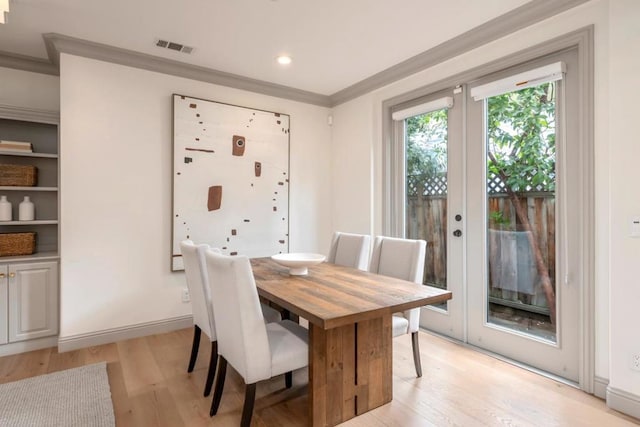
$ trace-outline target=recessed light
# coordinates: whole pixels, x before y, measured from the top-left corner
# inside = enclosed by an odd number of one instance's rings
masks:
[[[288,65],[292,62],[292,58],[290,56],[286,55],[281,55],[276,58],[276,59],[279,64],[284,65]]]

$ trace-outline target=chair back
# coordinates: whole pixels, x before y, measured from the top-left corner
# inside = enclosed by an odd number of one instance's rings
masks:
[[[219,354],[225,358],[244,379],[247,384],[271,377],[271,353],[262,311],[252,270],[249,260],[246,256],[227,256],[208,250],[205,255],[212,295],[216,295],[213,302],[215,320],[218,327],[217,333]]]
[[[190,240],[185,240],[180,243],[186,279],[191,301],[194,322],[212,341],[216,341],[216,333],[211,296],[205,262],[205,252],[209,249],[209,245],[205,244],[195,244]]]
[[[413,282],[421,285],[423,281],[426,249],[426,241],[377,236],[375,239],[372,257],[369,271],[375,273]]]
[[[355,268],[366,271],[369,264],[370,240],[370,236],[350,233],[335,232],[333,237],[327,262],[335,264]]]
[[[425,258],[426,250],[426,241],[385,237],[379,236],[375,239],[371,263],[369,271],[374,273],[397,278],[413,282],[419,285],[423,284]],[[419,328],[420,308],[403,311],[403,315],[408,321],[408,333],[417,332]]]

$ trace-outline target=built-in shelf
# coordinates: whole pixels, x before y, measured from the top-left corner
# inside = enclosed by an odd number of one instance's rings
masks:
[[[15,257],[0,257],[0,263],[23,262],[31,261],[36,262],[59,259],[59,187],[59,149],[58,138],[59,132],[57,123],[43,123],[3,118],[0,110],[0,140],[13,141],[29,141],[32,145],[34,152],[24,152],[13,150],[3,151],[0,146],[0,163],[19,166],[28,166],[35,167],[37,171],[37,186],[0,186],[0,195],[5,196],[12,206],[12,215],[13,221],[0,221],[0,233],[14,233],[31,232],[36,233],[35,246],[35,254]],[[29,197],[35,207],[35,220],[29,221],[19,221],[19,206],[25,197]],[[0,299],[0,312],[3,305]],[[0,314],[0,326],[3,324]]]
[[[20,226],[41,225],[53,225],[58,224],[58,220],[38,220],[22,221],[17,220],[13,221],[0,221],[0,226],[5,225],[16,225]]]
[[[28,187],[16,186],[0,186],[0,191],[30,191],[35,192],[39,191],[44,192],[54,192],[58,191],[58,187],[44,187],[32,186]]]
[[[59,254],[55,251],[44,251],[42,252],[38,252],[31,255],[12,256],[8,256],[0,257],[0,263],[12,263],[26,261],[36,261],[59,260]]]
[[[56,154],[44,153],[28,153],[1,151],[0,149],[0,155],[5,156],[27,157],[40,158],[46,158],[57,159],[58,155]]]
[[[4,165],[34,168],[37,174],[36,186],[0,186],[0,196],[4,196],[11,205],[11,214],[3,217],[17,219],[12,221],[0,221],[0,234],[34,233],[35,237],[34,253],[30,255],[0,256],[0,274],[4,277],[0,291],[0,355],[7,346],[20,346],[27,341],[58,335],[58,311],[60,247],[59,242],[59,201],[60,193],[58,187],[60,182],[59,163],[58,125],[57,114],[47,114],[42,122],[34,121],[20,119],[22,113],[18,110],[13,114],[11,109],[0,105],[0,141],[28,141],[35,152],[3,151],[0,146],[0,163]],[[36,220],[18,221],[21,202],[28,198],[34,203]],[[2,253],[16,253],[29,251],[6,250]],[[7,183],[18,181],[3,181]]]

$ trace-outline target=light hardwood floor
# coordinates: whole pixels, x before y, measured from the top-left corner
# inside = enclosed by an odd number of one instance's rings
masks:
[[[640,425],[639,421],[608,409],[603,401],[573,388],[432,335],[420,332],[420,346],[422,354],[423,377],[418,379],[415,375],[409,336],[394,339],[394,398],[392,402],[343,424],[347,426],[474,426],[479,425],[522,426],[619,426]],[[190,375],[186,373],[193,330],[187,329],[59,354],[54,348],[0,358],[0,383],[12,381],[106,360],[117,426],[239,426],[244,388],[241,378],[229,367],[219,414],[212,418],[208,416],[211,399],[202,396],[209,357],[209,345],[203,341],[195,371]],[[294,373],[294,387],[284,390],[284,377],[279,377],[258,386],[252,426],[305,426],[307,422],[307,371],[299,371]]]

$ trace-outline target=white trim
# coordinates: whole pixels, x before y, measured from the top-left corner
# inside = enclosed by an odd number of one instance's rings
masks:
[[[520,73],[471,88],[470,93],[476,102],[477,101],[515,91],[562,79],[566,69],[564,62],[557,62]]]
[[[408,118],[416,116],[447,108],[451,108],[454,104],[453,97],[444,97],[435,100],[420,104],[404,109],[396,111],[392,113],[392,119],[396,121],[401,121]]]
[[[192,315],[190,315],[157,321],[149,322],[123,327],[65,337],[61,337],[57,340],[59,353],[94,346],[106,344],[124,340],[168,332],[176,330],[188,328],[193,326]]]
[[[39,58],[11,53],[10,52],[0,51],[0,67],[8,68],[41,74],[59,76],[59,70],[57,65],[53,63],[48,59]]]
[[[538,1],[530,1],[521,6],[502,15],[494,18],[464,33],[447,40],[440,44],[335,93],[330,96],[332,106],[336,106],[421,71],[429,68],[494,41],[587,2],[588,0],[540,0]],[[460,81],[453,81],[452,86],[458,85]]]
[[[10,355],[28,352],[38,350],[45,348],[53,347],[57,344],[58,340],[57,336],[53,336],[51,337],[47,337],[24,341],[0,345],[0,357]]]
[[[605,378],[597,376],[595,376],[594,381],[594,395],[602,399],[606,399],[607,388],[609,384],[609,380]]]
[[[636,418],[640,418],[640,396],[609,386],[608,385],[606,395],[606,402],[608,407]]]
[[[55,111],[27,108],[17,107],[9,105],[0,104],[0,118],[7,119],[35,122],[53,124],[59,124],[59,112]]]
[[[250,80],[247,90],[252,90],[258,93],[265,93],[287,99],[291,99],[312,104],[334,107],[365,94],[469,51],[585,3],[590,0],[555,0],[551,1],[531,1],[521,6],[419,54],[339,91],[329,96],[300,91],[285,86],[275,87],[269,83],[249,79],[245,77],[202,67],[196,78],[188,63],[182,70],[179,63],[162,65],[170,68],[170,72],[160,69],[154,71],[205,81],[220,79],[222,85],[244,88]],[[49,59],[48,61],[41,58],[24,56],[6,52],[0,52],[0,66],[53,75],[59,75],[56,50],[47,39],[48,35],[43,35]],[[123,65],[146,68],[136,64],[140,58],[134,58],[131,62]],[[103,52],[94,52],[93,55],[103,55]],[[261,83],[266,84],[266,88],[260,89]],[[205,73],[213,75],[206,78]]]
[[[281,85],[224,72],[205,67],[184,63],[170,59],[129,50],[54,33],[43,34],[48,53],[53,63],[59,66],[59,56],[63,53],[98,60],[189,79],[238,89],[305,103],[327,107],[331,107],[331,100],[328,96]]]
[[[580,67],[580,120],[584,128],[581,133],[585,148],[584,154],[585,158],[584,165],[590,172],[582,191],[588,208],[583,214],[580,258],[586,260],[586,267],[576,279],[585,284],[581,293],[580,360],[579,384],[582,390],[588,393],[594,393],[595,357],[595,284],[593,268],[594,251],[594,198],[593,193],[594,147],[594,92],[594,24],[569,33],[449,77],[429,85],[418,88],[382,101],[382,164],[383,178],[381,183],[382,189],[382,233],[390,236],[393,231],[390,204],[383,201],[390,200],[394,190],[388,177],[395,172],[393,164],[391,144],[395,127],[391,117],[391,111],[395,106],[459,85],[461,81],[470,81],[543,56],[569,48],[578,47]],[[463,215],[468,216],[466,210]]]

